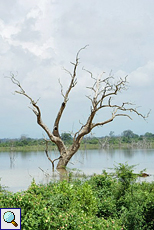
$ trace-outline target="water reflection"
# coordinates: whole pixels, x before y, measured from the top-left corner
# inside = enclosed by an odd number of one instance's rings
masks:
[[[57,171],[52,175],[52,167],[44,152],[0,152],[0,175],[2,184],[8,186],[11,191],[17,191],[21,189],[26,189],[30,184],[34,177],[37,183],[48,183],[52,179],[59,179],[60,175]],[[80,151],[73,157],[67,167],[71,169],[75,168],[88,175],[95,173],[102,173],[103,170],[109,171],[109,168],[114,168],[115,163],[124,163],[126,162],[130,165],[137,165],[135,170],[137,173],[146,167],[148,173],[154,175],[154,169],[153,165],[154,159],[154,149],[147,149],[149,150],[141,149],[116,149],[108,150],[101,149],[103,150],[92,150]],[[53,151],[49,153],[52,160],[60,155],[58,152]],[[153,177],[149,177],[148,180],[153,180]]]
[[[10,160],[10,167],[11,169],[15,167],[15,163],[16,155],[14,152],[10,152],[9,154]]]

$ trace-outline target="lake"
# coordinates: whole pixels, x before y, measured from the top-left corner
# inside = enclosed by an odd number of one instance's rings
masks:
[[[18,191],[27,189],[31,182],[34,177],[36,183],[47,183],[54,178],[58,179],[58,173],[52,173],[52,169],[51,164],[47,158],[44,152],[0,152],[0,171],[1,185],[5,185],[9,191],[17,192]],[[151,175],[145,179],[141,178],[138,180],[142,181],[143,180],[150,181],[154,180],[154,149],[103,149],[99,150],[81,150],[77,152],[68,165],[69,170],[74,168],[82,171],[80,172],[88,175],[92,175],[94,173],[101,174],[104,169],[109,173],[116,163],[124,163],[126,162],[130,165],[136,165],[134,172],[138,173],[142,170],[146,168],[146,172]],[[59,153],[55,151],[51,151],[50,154],[51,159],[57,158],[59,155]]]

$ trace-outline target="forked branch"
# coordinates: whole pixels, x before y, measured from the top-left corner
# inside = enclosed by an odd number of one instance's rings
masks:
[[[54,162],[60,159],[62,156],[60,156],[57,158],[53,160],[51,160],[50,156],[49,158],[48,149],[48,140],[45,139],[46,145],[45,152],[48,159],[52,164],[52,170],[54,173]]]

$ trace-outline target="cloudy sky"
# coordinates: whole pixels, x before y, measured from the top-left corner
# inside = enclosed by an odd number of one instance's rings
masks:
[[[153,104],[154,89],[154,0],[147,0],[79,0],[1,0],[0,3],[0,138],[17,138],[24,134],[30,137],[43,137],[44,132],[36,123],[36,117],[29,108],[29,101],[21,95],[14,95],[13,92],[17,89],[8,78],[11,72],[16,76],[27,93],[35,100],[40,99],[38,103],[41,109],[43,121],[52,129],[57,112],[63,99],[60,93],[60,86],[58,82],[59,77],[65,90],[70,79],[63,69],[64,67],[70,71],[72,71],[73,66],[69,63],[74,61],[78,50],[88,44],[90,45],[80,54],[80,64],[78,70],[78,83],[71,93],[68,105],[63,115],[60,125],[60,132],[76,131],[80,126],[79,121],[84,123],[90,111],[90,101],[84,96],[88,94],[86,87],[90,85],[90,77],[85,71],[81,71],[83,66],[90,71],[97,77],[103,70],[107,75],[112,71],[115,77],[128,75],[129,89],[125,91],[117,98],[118,102],[129,101],[139,106],[138,110],[145,115],[151,109],[150,117],[145,121],[138,116],[134,116],[132,121],[125,117],[122,118],[118,117],[111,123],[103,127],[93,130],[93,135],[98,136],[108,135],[110,131],[114,131],[116,135],[121,134],[123,130],[131,129],[134,133],[141,134],[148,132],[154,133],[154,102]],[[96,121],[101,121],[106,116],[106,112],[102,110],[96,117]],[[116,103],[116,97],[113,102]]]

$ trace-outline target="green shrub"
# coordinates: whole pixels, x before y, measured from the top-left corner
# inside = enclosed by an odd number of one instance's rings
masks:
[[[121,229],[118,221],[110,218],[107,220],[101,217],[101,218],[96,217],[98,201],[93,192],[91,186],[88,181],[84,182],[74,181],[73,180],[71,184],[66,181],[63,181],[51,184],[46,185],[36,185],[34,179],[31,185],[28,190],[23,192],[11,193],[0,193],[0,206],[4,208],[21,208],[22,222],[22,229],[28,230],[31,229],[41,230],[56,229],[83,229],[87,230],[92,229]]]
[[[152,230],[154,225],[154,183],[135,183],[135,179],[132,168],[125,164],[125,165],[120,164],[120,167],[116,169],[115,173],[118,177],[113,179],[113,177],[104,171],[102,175],[94,175],[89,179],[73,180],[72,178],[68,181],[65,180],[47,184],[49,185],[36,185],[35,181],[33,180],[30,187],[24,192],[11,193],[3,189],[0,190],[0,208],[21,208],[22,222],[22,229],[29,230],[50,230],[65,229],[76,230],[81,229],[86,230],[93,229],[104,230],[108,229],[125,230]],[[121,188],[123,192],[119,192]]]
[[[110,176],[104,171],[105,172],[101,175],[95,175],[90,179],[89,183],[90,183],[97,198],[99,200],[98,205],[98,209],[97,216],[100,217],[102,216],[106,218],[110,216],[111,217],[115,217],[116,215],[116,204],[115,199],[113,195],[114,186],[113,186],[115,181],[114,181],[112,177]]]

